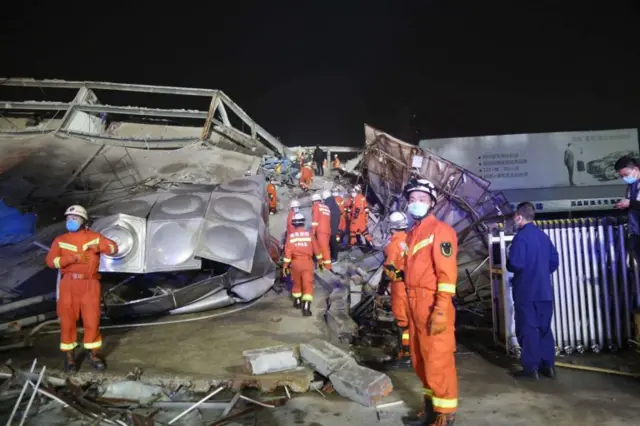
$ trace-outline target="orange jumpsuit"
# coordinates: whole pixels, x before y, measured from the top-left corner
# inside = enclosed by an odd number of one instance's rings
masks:
[[[286,220],[286,228],[287,236],[291,234],[294,230],[295,229],[292,223],[293,218],[296,214],[293,209],[290,209]]]
[[[338,196],[335,197],[335,199],[340,211],[340,218],[338,226],[338,231],[337,239],[340,243],[346,229],[345,206],[345,198]]]
[[[331,230],[330,211],[326,205],[320,202],[314,202],[312,206],[312,235],[317,244],[318,251],[317,258],[318,262],[320,262],[328,269],[332,269],[330,245]]]
[[[455,309],[453,303],[457,278],[457,236],[452,227],[430,215],[420,221],[416,222],[407,236],[408,249],[404,273],[408,299],[412,363],[413,367],[423,384],[425,398],[431,397],[435,413],[455,413],[457,409],[458,388],[454,354],[456,347],[454,331],[455,323]],[[446,326],[445,331],[435,329],[436,326]]]
[[[117,253],[118,248],[115,242],[96,232],[86,229],[75,232],[69,232],[58,237],[53,242],[51,248],[46,258],[47,265],[53,269],[60,269],[62,275],[59,285],[59,298],[57,304],[57,313],[60,320],[61,334],[60,350],[65,351],[73,350],[77,345],[77,320],[82,317],[84,332],[84,348],[91,350],[97,350],[103,345],[99,329],[101,310],[101,288],[98,271],[100,260],[100,253],[109,254]],[[88,257],[87,263],[80,260],[83,255]]]
[[[277,192],[275,187],[272,183],[268,183],[266,188],[269,198],[269,209],[270,213],[276,213],[277,211]]]
[[[308,166],[304,166],[301,170],[301,174],[299,182],[300,187],[305,191],[308,191],[312,182],[313,174],[312,168]]]
[[[372,239],[367,230],[368,216],[368,207],[366,199],[363,194],[358,194],[352,202],[350,216],[350,246],[357,244],[359,235],[364,236],[367,242],[371,242]]]
[[[384,251],[385,255],[385,261],[384,265],[386,274],[389,278],[391,282],[391,301],[392,311],[396,319],[398,326],[402,328],[407,328],[409,324],[408,313],[407,315],[408,305],[406,287],[404,281],[404,268],[405,258],[408,248],[406,242],[407,235],[405,231],[393,231],[391,238]],[[408,332],[406,338],[403,333],[403,345],[409,346]]]
[[[336,169],[340,168],[340,160],[337,158],[336,157],[333,161],[333,168]]]
[[[292,295],[295,298],[300,298],[304,301],[313,301],[313,287],[314,267],[313,256],[317,249],[315,242],[309,232],[298,226],[288,236],[284,247],[283,270],[291,266],[291,277],[293,282]]]

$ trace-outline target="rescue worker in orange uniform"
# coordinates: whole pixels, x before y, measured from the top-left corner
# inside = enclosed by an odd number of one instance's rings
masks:
[[[328,207],[322,202],[322,198],[320,194],[316,193],[312,195],[312,235],[317,245],[318,250],[316,258],[319,266],[322,268],[332,269],[330,244],[331,232],[330,211]]]
[[[340,161],[337,154],[334,155],[333,165],[333,169],[339,169],[340,167]]]
[[[302,166],[301,173],[299,183],[300,187],[302,188],[304,192],[308,192],[313,178],[313,171],[310,163],[306,163],[303,168]]]
[[[294,299],[294,307],[302,310],[303,316],[311,316],[312,313],[310,309],[313,298],[313,281],[315,268],[313,259],[314,253],[317,253],[317,247],[313,238],[310,232],[304,229],[305,217],[300,213],[296,213],[292,221],[294,228],[293,232],[289,234],[284,248],[283,265],[283,275],[286,276],[290,274],[293,282],[292,295]]]
[[[57,303],[57,313],[60,320],[61,336],[60,348],[65,354],[65,371],[72,373],[76,372],[74,349],[77,347],[77,321],[81,316],[84,330],[84,348],[89,351],[88,362],[97,370],[105,370],[105,364],[99,354],[102,343],[99,327],[101,312],[101,286],[98,271],[100,260],[100,254],[112,255],[118,252],[118,244],[98,233],[87,228],[88,214],[82,206],[75,205],[68,208],[65,213],[67,232],[55,239],[46,258],[47,265],[53,269],[60,269],[59,296]]]
[[[269,211],[271,215],[277,213],[277,192],[275,184],[276,180],[268,177],[266,179],[268,183],[266,189],[269,199]]]
[[[286,221],[286,233],[285,240],[289,234],[290,235],[294,228],[293,223],[293,219],[296,213],[298,213],[300,208],[300,203],[296,200],[292,200],[290,204],[290,208]]]
[[[367,229],[369,208],[366,199],[366,198],[362,193],[360,185],[356,185],[351,194],[353,199],[351,207],[349,232],[350,230],[350,242],[349,240],[350,247],[355,245],[359,242],[360,237],[364,237],[367,245],[372,247],[372,239]]]
[[[456,232],[451,226],[430,214],[438,200],[435,186],[427,179],[411,179],[403,191],[408,200],[407,209],[415,221],[407,236],[407,253],[404,272],[405,284],[407,289],[412,363],[415,371],[423,384],[425,405],[424,416],[411,423],[413,425],[443,425],[450,426],[454,424],[458,398],[457,377],[454,355],[456,345],[454,332],[455,324],[455,308],[452,300],[456,293],[458,248]]]
[[[406,242],[408,223],[406,215],[401,212],[394,212],[390,215],[389,222],[389,226],[391,233],[391,238],[384,251],[385,255],[384,270],[390,281],[391,306],[399,331],[399,345],[398,358],[401,360],[410,360],[410,340],[408,311],[408,303],[406,287],[404,281],[404,269],[405,259],[408,248]]]

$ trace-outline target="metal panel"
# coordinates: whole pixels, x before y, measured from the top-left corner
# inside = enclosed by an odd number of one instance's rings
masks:
[[[244,193],[251,193],[258,196],[263,196],[266,192],[266,185],[264,176],[260,175],[257,176],[245,177],[221,183],[218,190],[223,192]]]
[[[91,217],[102,217],[117,214],[123,214],[146,219],[150,212],[159,195],[158,193],[152,193],[150,194],[133,196],[110,204],[91,212]]]
[[[133,273],[144,273],[145,246],[146,234],[146,219],[124,214],[119,214],[101,218],[95,221],[92,227],[93,230],[102,234],[113,241],[119,246],[119,252],[112,256],[102,255],[100,261],[99,272],[106,272]]]
[[[247,179],[248,182],[240,182],[237,187],[249,190],[249,193],[213,192],[211,196],[205,217],[196,246],[196,256],[228,264],[248,273],[252,272],[259,236],[263,234],[264,226],[261,216],[263,202],[255,193],[255,179]]]
[[[271,273],[275,270],[276,266],[271,257],[268,244],[265,241],[263,236],[265,227],[261,225],[253,259],[253,264],[250,273],[236,268],[230,268],[229,275],[233,286],[238,285],[243,283]]]
[[[210,195],[205,193],[163,194],[154,205],[150,214],[147,227],[147,246],[145,266],[145,272],[153,272],[200,269],[202,263],[200,259],[195,258],[194,251],[206,204]]]

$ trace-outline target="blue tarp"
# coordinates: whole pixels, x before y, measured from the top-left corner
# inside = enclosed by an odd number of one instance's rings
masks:
[[[0,199],[0,246],[15,244],[27,239],[35,234],[36,224],[37,218],[35,214],[31,213],[22,213],[17,209],[8,206]]]

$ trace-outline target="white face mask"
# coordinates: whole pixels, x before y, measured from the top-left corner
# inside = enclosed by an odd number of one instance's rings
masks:
[[[427,203],[421,202],[413,202],[407,206],[407,211],[408,209],[409,214],[415,218],[421,218],[427,215],[431,206]]]

